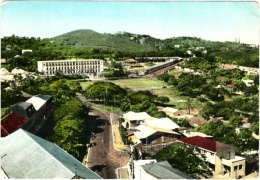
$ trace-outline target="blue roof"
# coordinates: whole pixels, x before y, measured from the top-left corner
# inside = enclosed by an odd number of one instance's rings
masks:
[[[78,177],[85,179],[102,179],[101,177],[91,170],[65,151],[55,144],[34,135],[22,129],[20,129],[6,137],[0,139],[1,145],[1,149],[0,153],[1,157],[1,168],[10,179],[50,179],[54,178],[65,179],[70,179]]]
[[[162,161],[162,162],[146,164],[147,165],[142,165],[143,169],[149,174],[153,176],[158,179],[193,179],[192,177],[172,167],[168,162],[169,161]]]

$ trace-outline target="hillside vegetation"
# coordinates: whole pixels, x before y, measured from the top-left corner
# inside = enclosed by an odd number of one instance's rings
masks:
[[[155,50],[155,48],[149,44],[146,43],[142,44],[138,41],[138,42],[135,41],[130,39],[131,37],[121,35],[105,34],[98,33],[94,31],[90,30],[78,30],[71,32],[52,38],[53,41],[61,45],[67,45],[75,47],[84,47],[100,49],[107,50],[123,50],[128,51],[126,50],[133,51],[150,51]]]

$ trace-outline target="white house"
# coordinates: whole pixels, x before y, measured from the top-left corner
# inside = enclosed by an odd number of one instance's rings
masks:
[[[122,115],[122,117],[124,120],[125,121],[121,124],[126,128],[130,128],[129,129],[133,128],[137,125],[138,125],[145,120],[150,119],[154,119],[154,118],[150,116],[150,115],[145,112],[134,112],[130,111]]]
[[[170,119],[168,118],[160,118],[158,119],[149,119],[144,121],[144,124],[148,124],[147,125],[163,129],[169,130],[173,130],[178,128],[181,126],[179,126],[174,122]]]
[[[247,87],[253,86],[254,85],[254,81],[252,80],[248,80],[250,79],[246,80],[242,80],[245,84]]]

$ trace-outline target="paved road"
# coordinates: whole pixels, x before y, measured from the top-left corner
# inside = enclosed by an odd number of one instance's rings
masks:
[[[95,135],[95,139],[92,142],[97,144],[89,148],[89,149],[87,166],[101,176],[102,178],[107,179],[116,179],[117,177],[115,172],[117,168],[121,167],[126,165],[129,159],[129,156],[127,152],[119,151],[117,151],[114,147],[111,127],[109,119],[109,114],[105,112],[102,112],[98,110],[92,109],[89,115],[88,119],[90,119],[95,123],[96,127],[94,130]]]

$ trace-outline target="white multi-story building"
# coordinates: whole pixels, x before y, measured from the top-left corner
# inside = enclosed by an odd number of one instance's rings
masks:
[[[43,61],[38,61],[38,72],[42,73],[45,76],[54,76],[57,72],[61,72],[65,75],[86,75],[90,77],[98,76],[102,73],[104,69],[103,60],[97,59],[87,59],[83,60],[63,60]]]

